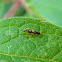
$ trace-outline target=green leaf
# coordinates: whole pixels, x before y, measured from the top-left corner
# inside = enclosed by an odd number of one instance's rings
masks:
[[[62,56],[61,58],[62,54],[62,28],[54,25],[48,22],[46,22],[40,19],[32,18],[31,18],[15,17],[13,18],[11,18],[3,20],[0,21],[0,62],[55,62],[59,61],[57,62],[62,62]],[[37,30],[41,32],[41,33],[40,35],[27,33],[23,32],[24,27],[25,28],[29,28]]]
[[[62,27],[62,0],[35,0],[31,1],[31,2],[29,6],[31,9],[31,11],[32,9],[34,13],[35,12],[38,17],[39,15],[41,19],[42,17],[48,21],[58,26]]]

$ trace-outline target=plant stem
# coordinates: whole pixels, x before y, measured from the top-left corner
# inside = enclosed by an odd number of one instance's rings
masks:
[[[3,19],[8,18],[14,16],[15,13],[21,4],[20,0],[17,0],[17,1],[8,12],[3,18]]]

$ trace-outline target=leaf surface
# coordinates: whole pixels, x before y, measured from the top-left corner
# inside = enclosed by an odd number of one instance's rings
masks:
[[[11,18],[3,20],[0,21],[0,62],[58,62],[56,61],[61,62],[62,60],[62,56],[61,58],[62,54],[62,28],[54,25],[48,22],[46,22],[41,19],[31,18],[15,17],[13,18]],[[41,33],[40,35],[27,33],[23,32],[24,27],[25,28],[29,28],[37,30],[41,32]]]

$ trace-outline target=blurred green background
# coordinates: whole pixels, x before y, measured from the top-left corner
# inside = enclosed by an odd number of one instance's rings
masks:
[[[16,17],[19,16],[20,17],[20,16],[23,16],[23,17],[33,17],[33,18],[41,18],[41,19],[44,19],[44,21],[48,21],[48,22],[51,22],[53,24],[57,25],[58,26],[62,27],[62,0],[26,0],[26,2],[28,4],[29,9],[25,8],[23,5],[22,6],[20,5],[20,7],[17,10],[13,17],[17,16]],[[16,0],[0,0],[0,19],[2,19],[14,4],[16,2]],[[31,11],[31,13],[29,11]],[[32,13],[32,14],[31,14]]]

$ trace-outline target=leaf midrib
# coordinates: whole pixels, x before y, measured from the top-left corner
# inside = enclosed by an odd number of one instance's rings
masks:
[[[38,58],[27,56],[23,56],[19,55],[21,56],[12,54],[11,55],[7,54],[0,53],[0,54],[10,56],[22,57],[30,58],[35,59],[46,60],[57,62],[57,61],[52,60],[50,59],[46,59]]]

